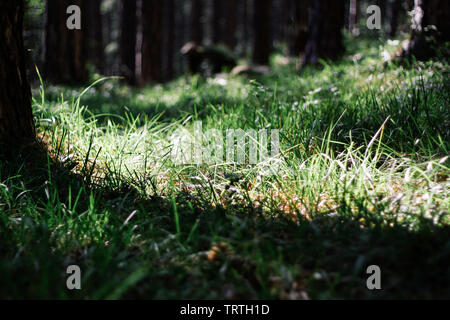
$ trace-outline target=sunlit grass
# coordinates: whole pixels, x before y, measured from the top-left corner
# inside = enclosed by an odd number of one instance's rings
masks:
[[[0,297],[118,298],[123,297],[178,298],[306,298],[379,297],[364,288],[364,266],[369,263],[382,265],[388,276],[381,297],[443,297],[449,294],[447,287],[436,289],[437,277],[423,274],[426,261],[428,272],[447,278],[449,207],[449,151],[450,132],[448,64],[443,62],[417,63],[410,66],[387,65],[383,60],[383,52],[395,50],[388,45],[358,50],[359,54],[349,54],[336,64],[324,64],[320,70],[309,69],[297,74],[294,63],[275,57],[271,74],[254,80],[226,75],[215,79],[181,78],[163,86],[134,89],[124,86],[116,79],[105,79],[87,89],[43,85],[35,90],[33,108],[37,119],[38,137],[45,143],[49,157],[46,169],[33,176],[21,165],[11,174],[8,168],[0,168],[4,180],[0,186],[0,239],[1,247],[0,273],[10,275],[0,281]],[[270,162],[251,165],[224,162],[211,165],[178,165],[171,160],[172,135],[178,128],[193,130],[195,121],[202,121],[203,130],[252,129],[280,129],[281,155]],[[67,292],[63,286],[64,265],[79,264],[84,271],[84,291],[80,293]],[[19,271],[24,279],[13,284]]]

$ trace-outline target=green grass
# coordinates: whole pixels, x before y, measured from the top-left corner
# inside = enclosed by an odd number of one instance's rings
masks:
[[[34,154],[14,163],[0,163],[0,298],[79,298],[83,299],[148,298],[218,299],[255,298],[273,299],[380,298],[450,298],[449,174],[450,116],[449,65],[444,62],[415,63],[408,66],[386,65],[381,58],[381,52],[395,50],[392,46],[369,47],[362,41],[350,45],[350,54],[336,64],[324,64],[320,70],[308,69],[298,76],[292,63],[286,65],[280,57],[274,57],[272,74],[255,80],[228,76],[222,79],[181,78],[163,86],[132,89],[113,79],[107,79],[88,89],[51,86],[35,88],[33,106],[40,138],[46,143],[48,152]],[[278,171],[270,175],[263,174],[268,167],[275,168],[273,162],[254,166],[223,163],[212,165],[176,165],[170,157],[171,135],[180,127],[193,131],[194,121],[202,121],[204,129],[279,129],[281,145]],[[80,265],[82,272],[82,291],[72,292],[66,289],[66,267],[72,264]],[[372,264],[381,266],[383,291],[366,290],[366,267]]]

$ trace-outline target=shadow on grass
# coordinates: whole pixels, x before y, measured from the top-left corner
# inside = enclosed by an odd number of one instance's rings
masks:
[[[215,207],[206,199],[182,192],[171,198],[160,196],[145,198],[131,187],[111,190],[106,187],[95,187],[89,184],[84,177],[75,175],[58,162],[49,161],[45,151],[35,149],[13,161],[1,163],[0,225],[0,298],[67,299],[119,298],[194,299],[256,299],[351,298],[355,299],[390,298],[450,298],[450,234],[448,226],[438,227],[429,220],[421,217],[413,228],[367,211],[362,207],[356,215],[343,203],[336,215],[322,215],[309,220],[284,216],[275,209],[269,214],[263,213],[260,209],[240,203]],[[66,287],[66,267],[73,264],[80,265],[82,272],[82,291],[69,291]],[[368,265],[379,265],[382,272],[382,291],[369,291],[366,287]],[[74,209],[74,200],[78,196],[78,205]]]

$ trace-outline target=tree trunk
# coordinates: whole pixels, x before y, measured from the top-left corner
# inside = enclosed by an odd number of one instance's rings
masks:
[[[192,34],[191,35],[191,40],[199,45],[202,45],[203,41],[204,33],[203,25],[204,13],[204,5],[203,0],[193,0],[192,4],[191,25]]]
[[[142,27],[141,61],[141,68],[139,83],[141,85],[163,81],[162,60],[163,35],[162,28],[163,4],[164,6],[163,0],[140,0],[142,3],[142,14],[140,23]]]
[[[213,29],[212,40],[213,44],[220,44],[224,43],[224,26],[225,22],[224,7],[224,2],[219,0],[220,1],[214,1],[213,4]]]
[[[237,15],[237,0],[227,0],[225,7],[226,16],[224,29],[225,31],[224,42],[227,47],[232,50],[236,47],[236,37]]]
[[[345,1],[343,0],[316,0],[310,2],[309,31],[309,35],[305,53],[301,66],[318,64],[321,59],[330,59],[334,60],[340,57],[344,52],[342,29],[345,23],[344,21]]]
[[[254,5],[254,36],[253,59],[253,63],[263,65],[268,65],[270,56],[272,49],[271,24],[271,16],[272,0],[255,0]]]
[[[448,49],[444,47],[445,43],[450,41],[450,34],[448,30],[450,30],[450,1],[446,0],[415,0],[414,7],[414,11],[412,19],[412,27],[410,40],[406,50],[403,51],[402,55],[405,59],[414,56],[417,60],[426,60],[435,57],[440,49],[445,50],[441,53],[448,58],[449,54]]]
[[[46,0],[46,23],[45,46],[45,74],[46,78],[54,82],[63,83],[81,83],[86,81],[88,74],[86,68],[86,49],[83,25],[81,30],[68,30],[66,23],[68,16],[66,12],[67,8],[71,5],[78,5],[82,10],[82,15],[84,11],[82,4],[82,0],[60,0],[56,1],[52,0]]]
[[[26,74],[25,50],[23,43],[23,27],[24,1],[14,0],[2,0],[0,3],[0,10],[2,13],[0,16],[0,142],[12,146],[18,142],[32,141],[35,136],[31,105],[31,94]]]
[[[242,50],[246,58],[249,58],[251,51],[250,52],[252,46],[249,40],[251,37],[250,35],[252,27],[251,18],[250,10],[249,5],[250,7],[250,1],[248,0],[242,0],[243,12],[243,25],[242,29],[243,36],[242,34],[243,42],[243,50]]]
[[[400,0],[389,0],[387,6],[387,27],[386,31],[389,37],[395,37],[397,33],[399,13],[401,9],[401,5]]]
[[[308,5],[306,0],[293,0],[292,3],[292,7],[290,7],[290,13],[288,35],[289,36],[288,43],[289,55],[294,56],[298,56],[304,53],[308,37]]]
[[[272,2],[272,15],[271,24],[272,37],[273,43],[280,45],[286,39],[285,34],[285,27],[288,20],[286,16],[285,3],[290,1],[282,1],[284,2],[277,1]]]
[[[121,73],[126,77],[129,84],[132,85],[136,84],[136,48],[137,26],[137,5],[136,0],[122,0],[121,21],[120,53],[121,65]]]
[[[165,43],[164,48],[164,53],[163,57],[165,58],[164,62],[164,81],[170,81],[174,76],[174,69],[175,47],[175,0],[165,0],[164,4],[166,4],[164,8],[165,12],[164,17],[165,17],[164,34],[165,35],[164,39]]]
[[[101,11],[101,0],[83,0],[86,12],[85,25],[86,34],[87,56],[87,60],[94,65],[97,71],[101,73],[103,72],[104,55],[103,40],[102,20]]]

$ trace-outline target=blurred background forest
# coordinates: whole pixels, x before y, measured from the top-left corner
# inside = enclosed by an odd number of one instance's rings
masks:
[[[274,1],[270,0],[215,1],[197,0],[154,0],[150,1],[134,0],[97,0],[55,1],[27,0],[29,8],[26,18],[25,43],[29,51],[30,63],[36,64],[46,80],[58,83],[83,83],[89,81],[89,74],[116,75],[125,76],[130,84],[140,86],[153,83],[164,83],[186,73],[193,62],[187,59],[202,50],[210,64],[218,64],[218,68],[229,65],[223,59],[232,59],[233,64],[269,65],[271,54],[276,53],[301,61],[305,64],[318,62],[318,58],[338,58],[343,52],[341,29],[345,29],[351,37],[365,36],[377,38],[384,37],[406,36],[410,31],[410,18],[408,13],[414,9],[414,1],[388,0],[313,1],[301,0]],[[82,14],[82,30],[73,31],[66,29],[66,8],[73,3],[80,6]],[[382,13],[382,30],[370,30],[365,26],[369,15],[365,10],[372,4],[379,5]],[[307,41],[314,37],[323,50],[318,51],[318,57],[311,57],[307,50]],[[317,33],[313,26],[320,25],[321,18],[329,22]],[[195,47],[182,49],[188,43],[192,43]]]

